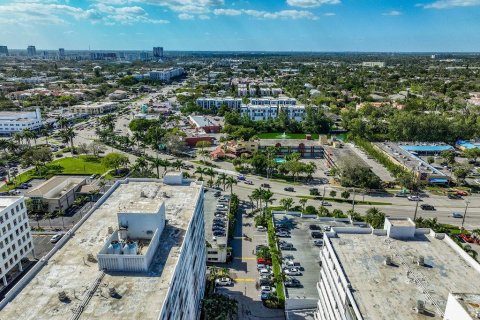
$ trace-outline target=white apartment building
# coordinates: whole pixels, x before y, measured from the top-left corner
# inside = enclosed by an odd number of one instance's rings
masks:
[[[288,118],[294,120],[298,122],[302,122],[305,112],[305,106],[301,105],[255,105],[250,104],[246,105],[242,105],[240,109],[240,114],[243,116],[247,116],[251,119],[255,121],[274,119],[278,117],[281,112],[285,112]]]
[[[243,97],[248,95],[248,91],[247,86],[246,84],[238,84],[237,90],[237,94],[239,97]]]
[[[57,245],[57,250],[49,258],[48,262],[33,271],[24,287],[0,304],[0,319],[7,319],[115,319],[119,320],[142,319],[199,319],[205,286],[206,268],[206,252],[204,224],[204,192],[200,183],[184,179],[180,172],[167,174],[162,181],[154,179],[128,179],[116,182],[70,234],[65,235]]]
[[[378,67],[382,68],[385,67],[385,62],[374,61],[372,62],[362,62],[362,66],[365,67]]]
[[[1,253],[0,274],[4,286],[8,286],[7,275],[12,269],[17,267],[19,271],[23,271],[21,260],[29,254],[33,249],[32,241],[25,202],[23,197],[0,197],[0,255]]]
[[[253,105],[279,105],[277,106],[286,105],[296,105],[297,102],[296,99],[287,97],[271,98],[273,97],[264,97],[262,98],[250,98],[250,104]]]
[[[320,252],[321,267],[319,281],[317,285],[319,296],[318,307],[315,316],[315,320],[347,319],[351,320],[376,319],[425,320],[429,319],[468,320],[479,317],[480,265],[457,245],[452,239],[444,234],[436,234],[429,229],[417,229],[412,220],[399,218],[386,218],[384,230],[351,227],[335,228],[324,234],[324,244]],[[466,301],[476,301],[476,308],[468,307]]]
[[[0,134],[11,134],[22,131],[27,129],[34,130],[38,129],[42,127],[42,122],[41,113],[39,108],[35,109],[37,110],[31,112],[9,111],[4,111],[0,112]]]
[[[216,109],[222,106],[223,105],[227,106],[227,107],[238,111],[242,103],[242,99],[240,98],[226,97],[217,97],[215,98],[198,98],[196,101],[197,106],[199,106],[205,109]]]
[[[158,71],[150,71],[149,74],[149,78],[152,80],[170,81],[173,78],[183,75],[185,72],[183,68],[169,68],[169,69]]]

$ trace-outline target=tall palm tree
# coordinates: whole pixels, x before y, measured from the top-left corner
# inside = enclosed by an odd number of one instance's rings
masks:
[[[23,132],[18,132],[13,135],[13,140],[17,142],[18,144],[22,144],[24,139],[24,137]]]
[[[257,189],[259,188],[252,190],[252,197],[255,201],[256,199],[256,204],[257,208],[261,207],[262,205],[261,201],[262,199],[262,189]],[[259,204],[259,200],[260,202],[260,207]]]
[[[213,169],[214,168],[206,168],[204,172],[204,174],[210,177],[210,182],[213,186],[213,177],[214,177],[216,173]]]
[[[43,127],[40,131],[40,133],[44,136],[46,140],[46,144],[48,145],[48,141],[50,133],[50,131],[47,127]]]
[[[285,212],[288,212],[292,207],[294,202],[293,198],[282,198],[280,201],[281,206],[284,208]]]
[[[237,181],[233,176],[229,176],[226,180],[226,186],[230,187],[231,194],[233,194],[233,185],[237,185]]]
[[[273,196],[273,192],[269,190],[263,190],[262,193],[262,200],[264,201],[265,205],[265,209],[268,210],[268,204],[273,202],[272,198]]]
[[[228,175],[224,173],[220,173],[218,176],[218,180],[221,181],[221,182],[223,186],[223,190],[225,191],[226,180],[228,176],[226,176]]]
[[[74,150],[74,139],[76,135],[76,134],[73,128],[64,128],[60,133],[60,135],[65,143],[70,143],[71,151],[73,156]]]
[[[148,168],[148,164],[147,160],[143,157],[140,157],[136,159],[135,163],[139,169],[141,174],[143,175],[144,174],[146,169]]]
[[[161,166],[163,167],[164,171],[163,175],[165,175],[169,166],[171,166],[171,162],[165,159],[161,159]]]
[[[160,176],[159,167],[163,165],[163,160],[158,158],[154,158],[156,159],[151,160],[151,165],[152,169],[155,168],[157,173],[157,179],[160,179]]]
[[[302,212],[306,211],[305,210],[305,206],[307,202],[307,199],[303,198],[299,200],[299,202],[302,206]]]
[[[205,172],[206,168],[201,167],[197,167],[195,170],[195,174],[196,173],[200,174],[200,177],[203,181],[203,174],[205,174]]]

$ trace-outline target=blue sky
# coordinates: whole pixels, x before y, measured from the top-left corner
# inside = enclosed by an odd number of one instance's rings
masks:
[[[128,49],[149,49],[153,46],[162,46],[167,50],[244,50],[277,51],[480,51],[480,0],[252,0],[33,0],[0,0],[0,45],[7,45],[11,48],[26,48],[30,43],[41,49],[64,47],[68,49]]]

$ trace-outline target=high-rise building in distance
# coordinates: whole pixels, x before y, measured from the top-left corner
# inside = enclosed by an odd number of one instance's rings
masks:
[[[163,47],[153,47],[153,57],[156,58],[163,58]]]
[[[31,45],[27,47],[27,55],[33,57],[31,56],[36,56],[36,50],[35,46],[33,46]]]
[[[8,47],[6,46],[0,46],[0,56],[8,56]]]
[[[59,59],[63,60],[65,57],[65,49],[63,48],[59,48],[58,54],[59,58]]]

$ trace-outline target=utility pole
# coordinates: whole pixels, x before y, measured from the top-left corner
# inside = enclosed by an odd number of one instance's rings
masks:
[[[354,213],[355,203],[355,192],[356,190],[357,189],[353,188],[353,193],[352,206],[352,210]]]
[[[417,198],[416,202],[416,206],[415,210],[414,217],[413,221],[415,222],[417,214],[419,201]]]
[[[464,229],[464,224],[467,212],[468,206],[470,202],[471,201],[467,200],[465,201],[466,205],[465,210],[462,221],[461,228],[462,229]]]

